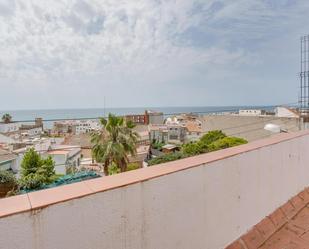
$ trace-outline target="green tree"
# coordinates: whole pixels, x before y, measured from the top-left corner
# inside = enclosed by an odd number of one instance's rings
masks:
[[[206,150],[203,145],[199,142],[191,142],[193,143],[188,143],[183,145],[182,147],[182,151],[185,155],[190,156],[192,156],[200,154],[206,152]]]
[[[149,166],[150,166],[167,162],[178,160],[187,157],[181,152],[175,152],[173,153],[165,154],[161,156],[159,156],[148,161]]]
[[[109,175],[109,166],[114,163],[120,170],[122,172],[126,171],[129,160],[128,159],[128,155],[135,156],[136,154],[136,146],[138,138],[138,134],[133,130],[134,125],[131,121],[126,122],[122,117],[118,117],[112,114],[109,114],[108,119],[100,118],[100,122],[102,126],[102,130],[98,132],[94,132],[91,136],[92,150],[92,154],[95,160],[100,163],[103,163],[104,167],[104,171],[105,175]]]
[[[55,174],[55,170],[54,168],[55,164],[50,156],[43,160],[40,155],[33,149],[35,148],[30,148],[25,154],[22,161],[21,166],[21,173],[20,184],[22,188],[29,189],[36,189],[41,187],[42,185],[51,183],[53,181]]]
[[[204,135],[200,138],[200,141],[203,145],[207,145],[206,146],[214,142],[215,141],[216,141],[225,137],[226,137],[226,134],[224,133],[220,130],[212,130],[214,131],[209,131],[208,133]]]
[[[214,151],[231,147],[237,146],[239,145],[248,143],[247,140],[241,138],[235,137],[225,137],[216,141],[215,141],[209,145],[208,150],[210,151]]]
[[[2,116],[2,121],[5,123],[10,123],[12,120],[12,118],[10,114],[7,113]]]

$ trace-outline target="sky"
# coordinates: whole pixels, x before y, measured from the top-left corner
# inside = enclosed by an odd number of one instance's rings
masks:
[[[0,110],[71,108],[99,108],[104,106],[104,95],[107,107],[182,106],[211,106],[284,104],[297,102],[299,89],[300,47],[300,37],[309,33],[309,0],[133,0],[0,0]]]

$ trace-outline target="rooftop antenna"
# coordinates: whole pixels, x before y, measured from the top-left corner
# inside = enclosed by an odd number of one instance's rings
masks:
[[[300,84],[300,96],[299,100],[300,116],[304,125],[305,129],[309,124],[309,35],[307,35],[301,37],[301,53]]]

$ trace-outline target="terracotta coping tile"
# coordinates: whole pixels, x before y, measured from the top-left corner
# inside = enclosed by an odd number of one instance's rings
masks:
[[[39,191],[32,192],[28,194],[32,209],[35,209],[45,207],[51,204],[55,204],[61,202],[62,202],[76,198],[79,198],[90,194],[94,192],[83,182],[78,182],[80,183],[75,183],[62,186]]]
[[[287,218],[283,212],[283,211],[279,208],[273,212],[269,217],[275,226],[277,230],[278,229],[284,225],[285,222],[286,224]]]
[[[305,249],[309,248],[309,235],[304,235],[309,229],[309,220],[308,187],[306,189],[290,199],[290,200],[280,207],[267,217],[265,218],[255,226],[246,234],[240,237],[241,238],[229,246],[239,243],[242,239],[247,247],[246,249],[286,249],[290,248],[297,249]],[[235,249],[239,249],[236,246]],[[225,248],[229,249],[229,247]]]
[[[3,214],[13,214],[17,212],[16,210],[27,211],[30,205],[34,209],[81,197],[92,194],[96,192],[104,191],[139,182],[145,181],[153,178],[158,177],[205,164],[230,157],[275,144],[309,134],[309,130],[292,133],[282,133],[266,139],[255,141],[247,144],[218,151],[184,159],[159,165],[128,172],[112,176],[100,178],[53,188],[30,193],[28,195],[30,202],[22,208],[22,204],[17,210],[12,204],[11,213],[7,205],[8,199],[0,200],[0,215],[3,208]],[[22,200],[18,195],[18,200]],[[297,200],[294,204],[297,205]]]
[[[294,196],[291,200],[291,203],[297,211],[298,210],[299,210],[304,207],[306,203],[305,203],[303,199],[302,199],[297,195],[298,196]]]
[[[276,230],[276,227],[269,217],[265,217],[261,222],[256,225],[256,227],[259,231],[263,237],[264,241],[270,237]]]
[[[297,211],[291,203],[289,200],[288,202],[287,202],[280,208],[287,218],[290,219],[297,213]]]
[[[0,218],[3,217],[14,214],[24,212],[31,210],[31,207],[27,194],[23,194],[25,195],[20,195],[7,198],[1,199],[0,204]]]
[[[298,194],[300,195],[298,195],[305,203],[309,203],[309,192],[306,190],[308,189],[305,190]]]
[[[254,228],[250,230],[247,234],[243,235],[241,238],[244,242],[247,248],[250,249],[255,249],[257,248],[264,243],[265,240],[264,239],[262,235],[255,226]]]
[[[236,241],[227,247],[225,248],[228,249],[248,249],[246,248],[242,245],[240,241]]]

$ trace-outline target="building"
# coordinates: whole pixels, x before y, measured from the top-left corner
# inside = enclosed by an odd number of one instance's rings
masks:
[[[164,143],[181,144],[185,142],[186,134],[186,129],[183,125],[171,123],[172,124],[160,125],[149,125],[149,137],[151,142],[155,141],[158,142]]]
[[[163,146],[162,147],[162,152],[166,154],[171,153],[178,151],[179,151],[179,146],[172,144],[167,144]]]
[[[125,115],[125,119],[126,121],[130,121],[134,123],[135,124],[143,125],[147,125],[149,124],[149,120],[148,115],[146,110],[144,114],[139,114],[133,115],[135,114],[129,115]]]
[[[158,112],[154,111],[148,110],[147,109],[146,114],[148,117],[148,124],[159,124],[159,125],[164,123],[164,116],[163,112]]]
[[[193,121],[189,121],[185,124],[186,132],[185,141],[188,142],[194,142],[199,140],[203,134],[202,131],[201,122]]]
[[[163,124],[164,122],[164,115],[162,112],[158,112],[149,110],[146,110],[144,114],[135,114],[125,115],[125,120],[133,122],[135,124],[143,125],[156,124]]]
[[[300,117],[299,112],[295,109],[290,108],[281,106],[275,108],[275,115],[276,117],[291,118],[298,118]]]
[[[40,139],[37,139],[26,145],[21,148],[16,149],[11,152],[16,156],[16,163],[13,165],[12,170],[19,175],[21,165],[24,155],[28,149],[33,148],[44,158],[50,155],[55,162],[55,166],[56,174],[65,174],[66,170],[65,171],[66,166],[77,165],[76,158],[81,158],[81,148],[78,146],[71,146],[61,145],[64,139],[58,138],[44,138]],[[75,153],[75,151],[79,151],[79,153]],[[55,154],[51,152],[56,151]]]
[[[82,134],[89,133],[93,131],[97,131],[101,129],[102,127],[98,121],[96,120],[81,120],[77,122],[76,121],[75,134],[77,135]]]
[[[35,120],[35,124],[26,124],[28,125],[22,124],[21,124],[20,128],[19,126],[19,130],[22,136],[34,137],[38,136],[42,134],[44,129],[43,126],[43,122],[42,118],[36,118]]]
[[[64,135],[69,133],[70,134],[74,134],[76,133],[76,129],[77,123],[74,121],[70,120],[66,120],[64,121],[60,121],[54,122],[53,126],[52,133],[59,135]]]
[[[239,111],[239,115],[244,116],[258,116],[265,115],[266,113],[266,111],[265,110],[257,109],[240,109]]]
[[[1,134],[0,135],[0,144],[4,144],[7,145],[12,144],[17,142],[16,140],[8,136]]]
[[[168,138],[167,142],[169,143],[176,144],[181,144],[185,142],[186,133],[186,129],[184,126],[175,124],[172,124],[167,126],[168,132]]]
[[[53,131],[52,133],[59,135],[74,134],[78,135],[92,132],[98,130],[102,128],[98,120],[67,120],[63,121],[60,121],[54,122]]]
[[[4,150],[0,149],[0,170],[12,170],[14,168],[16,161],[17,156],[7,150]]]
[[[78,168],[80,167],[81,157],[81,148],[76,146],[66,146],[62,145],[60,146],[56,146],[42,154],[43,157],[51,156],[55,163],[55,168],[56,174],[67,174],[67,168],[69,167]]]
[[[8,123],[0,122],[0,133],[7,133],[14,132],[18,131],[21,125],[20,123],[16,122],[12,122]]]
[[[138,139],[137,144],[140,145],[150,145],[150,141],[149,132],[147,131],[140,131],[142,132],[138,132]]]
[[[167,125],[149,125],[149,136],[150,142],[156,141],[157,142],[166,143],[168,140],[168,131]]]

